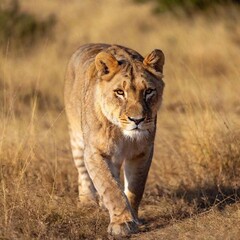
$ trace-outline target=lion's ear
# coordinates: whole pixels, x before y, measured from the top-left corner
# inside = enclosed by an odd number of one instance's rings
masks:
[[[99,75],[101,76],[105,75],[109,75],[110,76],[116,72],[118,68],[119,65],[117,60],[116,59],[112,54],[105,52],[100,52],[95,58],[95,65]]]
[[[145,57],[143,62],[145,66],[149,66],[154,69],[155,69],[155,71],[163,73],[163,66],[165,61],[165,57],[162,51],[158,49],[154,49],[156,50],[153,50],[150,54]]]

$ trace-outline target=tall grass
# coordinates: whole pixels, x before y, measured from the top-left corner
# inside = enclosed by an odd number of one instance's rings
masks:
[[[225,199],[234,198],[234,202],[238,201],[239,193],[240,167],[239,129],[240,103],[239,95],[240,83],[239,65],[240,19],[237,13],[231,8],[225,10],[216,19],[197,15],[190,20],[185,16],[179,19],[168,13],[158,16],[152,15],[151,4],[137,5],[131,1],[127,2],[106,0],[96,5],[95,1],[80,2],[76,0],[66,2],[22,0],[20,5],[24,11],[37,16],[53,14],[58,18],[54,38],[42,37],[39,46],[29,51],[15,52],[10,45],[1,49],[0,58],[0,213],[0,237],[12,239],[21,238],[27,239],[40,238],[47,239],[76,238],[95,239],[99,237],[106,237],[107,217],[106,213],[94,207],[77,208],[77,173],[71,160],[71,156],[62,96],[65,68],[70,55],[79,45],[89,42],[104,42],[121,44],[131,47],[145,55],[155,48],[161,48],[166,54],[164,103],[158,117],[158,127],[154,159],[147,186],[141,214],[151,219],[155,216],[155,225],[149,225],[150,230],[199,213],[219,204],[226,203]],[[120,12],[123,17],[119,19]]]

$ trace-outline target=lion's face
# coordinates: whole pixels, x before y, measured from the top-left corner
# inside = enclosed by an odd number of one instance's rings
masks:
[[[157,112],[161,104],[164,84],[161,78],[162,74],[154,74],[148,70],[145,65],[138,62],[134,67],[128,63],[123,63],[119,65],[119,61],[116,66],[115,73],[111,76],[100,78],[99,81],[97,93],[100,98],[100,104],[102,112],[109,121],[118,126],[126,136],[133,138],[140,138],[145,136],[154,131]],[[107,71],[107,75],[112,71],[108,69]]]

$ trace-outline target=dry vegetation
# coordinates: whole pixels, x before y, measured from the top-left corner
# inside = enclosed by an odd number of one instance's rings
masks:
[[[23,49],[18,51],[12,47],[11,42],[1,47],[0,56],[0,239],[107,239],[106,230],[108,223],[108,216],[102,209],[77,207],[77,174],[71,156],[64,111],[62,93],[65,67],[71,54],[79,45],[89,42],[101,42],[116,43],[132,47],[144,55],[154,48],[162,48],[166,55],[164,104],[159,115],[158,128],[154,159],[141,209],[141,215],[147,222],[141,229],[142,233],[132,238],[137,239],[239,239],[240,209],[240,99],[239,95],[240,83],[240,20],[238,8],[219,9],[218,14],[205,16],[197,15],[189,19],[185,16],[175,17],[168,13],[158,16],[152,14],[150,4],[137,5],[130,1],[111,0],[97,1],[76,1],[21,0],[21,9],[43,19],[53,13],[56,17],[56,24],[53,38],[44,38],[32,49]]]

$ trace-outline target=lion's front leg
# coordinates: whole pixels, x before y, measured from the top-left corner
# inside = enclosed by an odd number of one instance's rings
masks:
[[[114,177],[107,162],[108,159],[105,159],[104,155],[98,150],[86,149],[84,154],[85,164],[87,168],[89,174],[97,191],[105,206],[108,210],[110,215],[110,223],[108,228],[108,232],[113,235],[126,236],[137,231],[136,220],[133,215],[131,208],[127,199],[124,193],[121,189],[118,182]]]
[[[152,149],[150,152],[143,152],[139,154],[135,157],[131,159],[126,159],[125,163],[124,164],[124,191],[134,212],[134,214],[138,219],[138,210],[143,194],[148,174],[152,159],[153,151]]]

